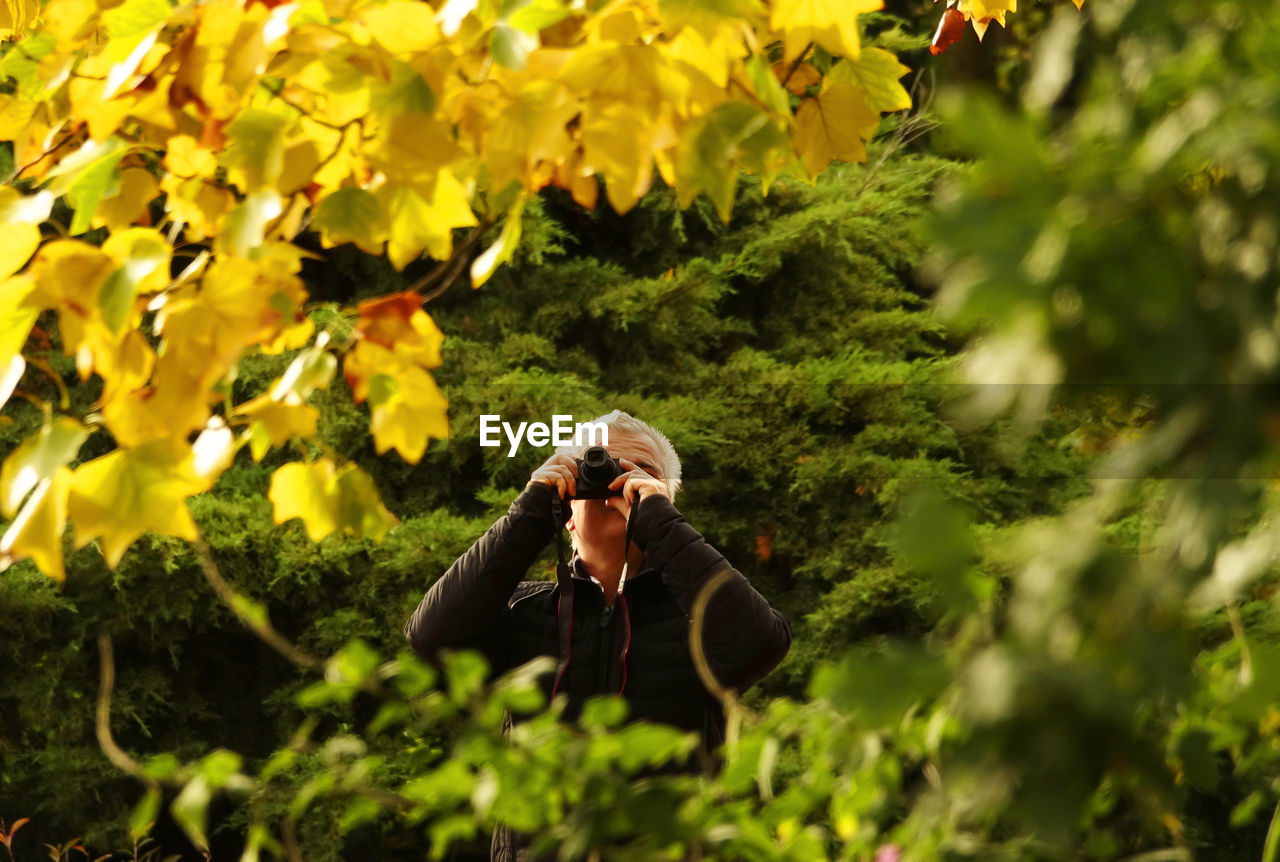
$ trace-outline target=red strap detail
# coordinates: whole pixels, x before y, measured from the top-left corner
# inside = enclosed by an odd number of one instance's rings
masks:
[[[553,686],[553,690],[550,698],[554,700],[557,691],[572,659],[572,639],[573,621],[571,617],[570,622],[570,642],[569,651],[564,664],[559,673]],[[559,618],[560,606],[564,594],[559,594],[557,601],[557,618]]]
[[[631,638],[631,626],[628,607],[625,597],[619,594],[618,598],[621,600],[624,614],[624,619],[626,626],[626,638],[622,655],[623,682],[618,694],[622,694],[625,689],[627,681],[627,668],[626,661]]]

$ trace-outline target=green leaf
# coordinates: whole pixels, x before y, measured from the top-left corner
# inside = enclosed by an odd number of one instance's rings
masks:
[[[214,238],[215,252],[233,257],[248,258],[253,250],[263,245],[268,224],[281,215],[283,204],[280,194],[273,188],[260,188],[247,195],[244,200],[226,215],[222,228]]]
[[[122,40],[144,35],[167,19],[173,8],[167,0],[125,0],[125,2],[102,13],[101,20],[111,40]]]
[[[445,659],[445,669],[448,682],[449,695],[454,702],[462,705],[481,691],[489,668],[487,660],[478,652],[466,650],[450,653]]]
[[[119,165],[127,150],[126,144],[118,138],[112,137],[103,142],[87,141],[73,154],[64,159],[49,172],[50,181],[48,189],[54,195],[66,195],[68,203],[75,211],[69,233],[75,236],[89,229],[91,219],[101,199],[114,193],[120,180]]]
[[[527,33],[535,34],[558,23],[572,14],[563,0],[517,0],[503,4],[502,16],[510,26]]]
[[[628,706],[625,700],[614,696],[601,696],[589,699],[583,707],[580,722],[584,728],[600,730],[617,727],[626,719],[628,712]]]
[[[380,202],[372,193],[360,188],[343,188],[329,195],[320,202],[313,217],[313,226],[321,231],[323,241],[328,247],[346,242],[353,242],[362,250],[370,254],[380,254],[385,232]]]
[[[377,669],[380,660],[378,654],[361,639],[353,637],[344,647],[329,660],[326,667],[326,678],[333,682],[342,682],[357,686],[362,685]]]
[[[40,77],[41,62],[55,51],[57,42],[52,34],[41,32],[21,40],[21,49],[11,48],[0,63],[0,75],[14,79],[18,86],[18,94],[21,98],[35,100],[46,98],[53,93],[46,93],[46,84]]]
[[[384,87],[376,87],[371,90],[371,107],[375,112],[394,117],[400,114],[414,111],[429,115],[435,111],[436,98],[427,81],[410,65],[401,61],[392,61],[390,79]]]
[[[219,749],[212,752],[202,759],[198,767],[199,774],[204,777],[212,789],[218,789],[224,787],[234,775],[238,773],[242,764],[242,757],[237,753],[224,749]]]
[[[490,50],[494,59],[499,65],[515,70],[523,70],[526,66],[529,53],[537,49],[540,43],[537,35],[503,22],[499,22],[492,31],[490,42]]]
[[[853,84],[865,91],[868,106],[875,112],[888,112],[906,110],[911,107],[910,95],[900,82],[901,78],[910,72],[910,68],[900,63],[895,55],[881,48],[864,46],[859,57],[855,61],[847,58],[835,64],[831,70],[828,80],[833,83],[843,82]]]
[[[229,169],[229,177],[247,193],[265,185],[274,185],[284,170],[284,133],[290,120],[263,108],[252,107],[243,111],[226,129],[228,141],[220,162]]]
[[[147,231],[136,235],[128,232],[116,235],[109,240],[109,244],[119,239],[127,245],[127,259],[111,273],[104,282],[99,294],[99,310],[104,323],[113,334],[119,334],[125,326],[142,282],[162,267],[167,267],[170,261],[171,247],[158,235]]]
[[[206,835],[207,809],[212,796],[212,791],[205,777],[198,774],[189,781],[170,806],[171,813],[176,821],[193,843],[202,850],[208,850],[208,843]]]
[[[162,797],[160,789],[152,786],[143,796],[139,802],[134,808],[129,818],[129,828],[132,839],[137,842],[150,831],[156,822]]]
[[[181,764],[174,755],[166,752],[152,756],[143,765],[143,771],[147,776],[160,780],[171,778],[176,775],[181,768]]]
[[[755,92],[764,102],[769,109],[780,114],[790,114],[790,104],[788,95],[779,82],[766,58],[758,53],[753,53],[746,65],[746,70]]]
[[[436,671],[432,666],[424,662],[414,653],[408,649],[404,649],[397,655],[397,672],[395,678],[395,684],[398,690],[406,697],[414,697],[431,690],[435,686],[436,678]]]
[[[727,224],[730,219],[739,170],[744,169],[763,175],[767,180],[780,166],[779,153],[790,153],[790,141],[777,120],[755,105],[730,100],[689,124],[677,147],[676,163],[682,205],[688,205],[699,192],[705,192],[715,205],[722,220]]]
[[[361,825],[375,820],[382,811],[377,803],[366,797],[357,796],[348,803],[338,821],[338,830],[340,834],[345,834]]]
[[[900,721],[903,713],[911,706],[934,697],[948,681],[949,675],[941,657],[917,648],[892,647],[881,650],[860,649],[851,652],[840,662],[821,666],[813,675],[809,688],[810,697],[828,699],[837,710],[857,718],[861,723],[873,727],[890,726]]]
[[[1203,791],[1211,791],[1217,786],[1219,777],[1216,756],[1210,748],[1211,735],[1202,729],[1194,729],[1183,735],[1177,744],[1176,753],[1184,774],[1191,785]]]

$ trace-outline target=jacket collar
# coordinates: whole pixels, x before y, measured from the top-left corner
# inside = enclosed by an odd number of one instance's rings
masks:
[[[569,565],[573,579],[586,580],[599,585],[598,580],[588,572],[585,564],[575,551]],[[630,584],[640,578],[647,578],[658,574],[659,570],[646,565],[634,574],[628,576],[626,583]]]

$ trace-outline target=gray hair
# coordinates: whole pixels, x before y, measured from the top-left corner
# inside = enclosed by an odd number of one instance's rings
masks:
[[[647,437],[654,445],[657,451],[659,463],[654,465],[660,472],[661,478],[666,485],[673,501],[681,486],[681,463],[673,445],[663,433],[647,423],[624,412],[616,409],[592,420],[591,424],[603,424],[612,430],[616,430],[637,436]],[[555,453],[569,455],[576,458],[581,457],[588,447],[584,445],[572,445],[557,448]]]

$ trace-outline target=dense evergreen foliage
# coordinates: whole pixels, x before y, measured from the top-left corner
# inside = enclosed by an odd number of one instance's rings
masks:
[[[539,422],[564,412],[583,420],[618,406],[655,423],[671,436],[685,465],[681,510],[794,622],[797,640],[788,661],[752,695],[754,704],[778,694],[801,696],[816,662],[838,657],[846,646],[922,636],[935,628],[946,607],[935,585],[912,577],[912,568],[928,567],[890,527],[905,502],[931,505],[920,489],[935,488],[990,528],[1054,511],[1084,491],[1082,459],[1048,432],[1013,461],[998,453],[991,435],[962,429],[943,409],[957,389],[948,374],[957,344],[927,313],[927,297],[912,275],[922,250],[920,218],[945,161],[901,152],[874,168],[840,167],[815,184],[778,184],[766,196],[747,188],[728,226],[703,206],[681,212],[669,192],[652,193],[632,214],[585,213],[557,196],[545,196],[526,217],[525,243],[515,264],[477,292],[454,285],[428,307],[448,338],[439,379],[449,398],[453,436],[412,467],[393,454],[374,458],[366,424],[342,392],[321,392],[324,445],[366,467],[401,524],[380,544],[330,538],[312,545],[297,522],[274,528],[265,494],[274,459],[254,463],[246,450],[216,488],[191,507],[223,574],[237,589],[266,604],[276,627],[315,654],[328,655],[357,635],[385,653],[399,648],[403,619],[430,583],[505,507],[548,451],[480,448],[478,415]],[[149,537],[111,574],[93,547],[69,556],[69,583],[62,589],[24,565],[2,578],[4,660],[16,672],[0,697],[1,816],[33,816],[49,838],[87,830],[96,847],[126,844],[121,828],[138,792],[103,759],[93,735],[93,694],[97,688],[96,635],[113,634],[119,671],[112,726],[127,750],[193,757],[219,745],[258,758],[285,744],[297,715],[293,699],[303,681],[291,666],[258,643],[206,587],[192,550],[180,541]],[[343,304],[392,290],[398,276],[382,262],[347,247],[308,273],[315,294]],[[288,357],[262,357],[237,379],[233,398],[255,393],[283,369]],[[16,410],[5,436],[16,441],[37,418]],[[392,848],[412,836],[377,838],[365,830],[350,840]],[[342,335],[342,318],[321,307],[316,317]],[[319,817],[309,837],[317,846],[333,840]],[[51,365],[70,375],[68,362],[50,354]]]

